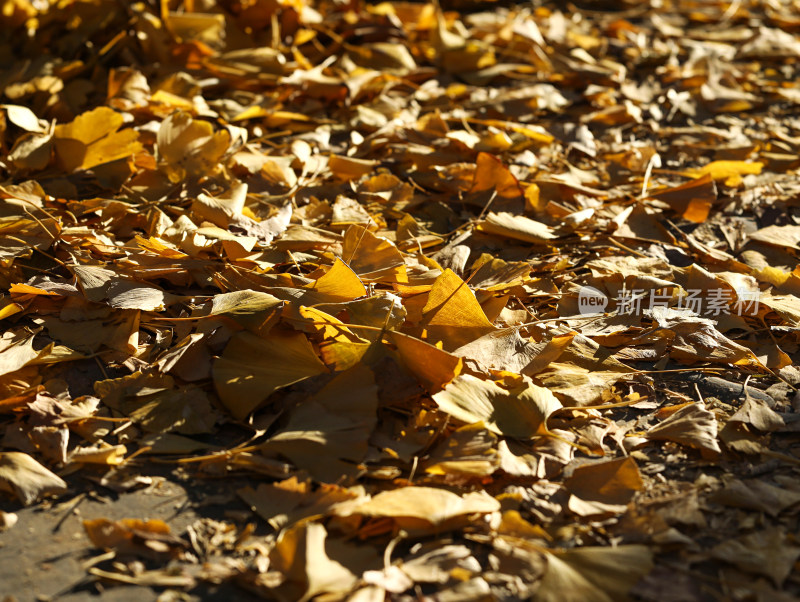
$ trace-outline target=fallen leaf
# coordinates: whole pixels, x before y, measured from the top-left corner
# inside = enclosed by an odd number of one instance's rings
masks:
[[[125,121],[122,115],[107,107],[98,107],[79,116],[70,123],[56,126],[53,137],[56,155],[63,169],[68,172],[78,169],[88,169],[133,155],[142,150],[138,132],[131,128],[118,131]]]
[[[717,421],[712,412],[708,411],[703,403],[691,403],[677,411],[664,420],[647,431],[645,437],[651,440],[665,440],[683,444],[698,449],[717,453],[721,452],[717,440]]]
[[[243,419],[276,390],[304,379],[327,371],[304,335],[295,333],[273,331],[265,338],[260,338],[248,332],[241,332],[232,337],[221,357],[214,362],[212,369],[215,387],[225,407],[238,419]]]
[[[465,282],[460,279],[455,273],[447,269],[436,280],[431,289],[426,303],[422,310],[422,322],[428,333],[428,338],[433,342],[442,341],[445,350],[451,350],[470,342],[494,329],[474,295]]]
[[[21,452],[0,452],[0,489],[11,492],[26,506],[31,504],[45,494],[50,493],[60,493],[67,490],[67,483],[62,479],[42,465],[29,455]]]
[[[486,381],[467,374],[457,377],[440,392],[432,396],[441,410],[466,423],[483,422],[489,430],[499,435],[527,439],[547,432],[546,420],[552,413],[561,408],[561,404],[549,390],[529,383],[520,392],[509,392],[491,381]]]

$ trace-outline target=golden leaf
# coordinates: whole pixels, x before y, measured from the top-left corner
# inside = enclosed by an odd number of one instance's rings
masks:
[[[465,282],[460,279],[452,270],[446,269],[436,280],[431,289],[426,303],[422,311],[422,324],[427,330],[427,338],[434,342],[441,341],[445,349],[450,350],[455,349],[472,341],[483,335],[495,330],[474,295]]]
[[[232,337],[220,358],[215,361],[212,370],[215,387],[223,404],[238,419],[243,419],[277,389],[327,371],[304,335],[298,333],[272,332],[265,338],[260,338],[249,332],[241,332]]]
[[[122,115],[107,107],[98,107],[79,116],[68,124],[56,126],[54,133],[54,139],[56,154],[63,169],[68,172],[78,169],[88,169],[136,154],[143,149],[138,140],[138,133],[132,129],[117,130],[125,123]]]

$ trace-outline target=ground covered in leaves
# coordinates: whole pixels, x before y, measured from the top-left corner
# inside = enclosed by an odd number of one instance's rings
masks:
[[[47,567],[27,564],[27,582],[13,568],[20,558],[74,556],[81,574],[55,574],[62,595],[146,590],[163,600],[192,599],[222,587],[279,600],[679,600],[794,600],[800,593],[798,522],[800,303],[799,118],[800,20],[793,2],[584,2],[579,5],[268,0],[165,0],[158,2],[3,0],[0,15],[0,101],[0,488],[7,490],[0,522],[5,594],[28,600]],[[81,504],[93,512],[74,539],[44,536],[35,526],[42,516],[75,518]]]

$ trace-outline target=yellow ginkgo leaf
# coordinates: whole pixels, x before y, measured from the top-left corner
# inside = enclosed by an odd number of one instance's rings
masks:
[[[213,377],[216,389],[223,404],[238,420],[245,417],[277,389],[328,371],[304,335],[299,333],[274,332],[264,339],[247,332],[241,332],[232,337],[220,358],[213,364]]]
[[[308,287],[318,293],[324,298],[324,302],[334,303],[352,300],[367,294],[366,288],[354,271],[341,260],[337,258],[332,266],[327,272]]]
[[[522,199],[523,192],[518,181],[504,164],[496,157],[489,153],[481,152],[477,155],[475,176],[469,193],[477,193],[487,191],[491,191],[502,199]]]
[[[439,391],[460,373],[462,368],[462,359],[414,337],[393,331],[387,333],[388,340],[395,346],[403,364],[420,382],[431,394]]]
[[[212,124],[206,121],[195,120],[186,112],[180,111],[171,115],[163,121],[157,135],[157,148],[161,166],[172,182],[179,182],[187,176],[200,177],[213,171],[227,150],[231,140],[228,130],[214,131]]]
[[[442,525],[454,519],[474,514],[484,514],[499,511],[500,503],[485,491],[469,492],[462,496],[440,488],[410,486],[381,492],[365,502],[354,504],[344,504],[337,510],[337,514],[344,516],[358,515],[393,519],[400,524],[418,528],[421,524]]]
[[[99,107],[80,115],[71,122],[55,128],[54,135],[55,151],[61,165],[65,171],[70,172],[79,169],[87,169],[133,155],[141,151],[142,147],[138,140],[138,133],[132,129],[117,130],[125,123],[122,115],[107,107]]]
[[[626,457],[605,461],[586,463],[576,468],[570,477],[565,481],[565,485],[571,494],[577,496],[581,499],[609,504],[625,504],[632,498],[636,491],[640,490],[645,486],[634,458]]]
[[[227,315],[246,329],[260,335],[266,335],[279,318],[285,302],[267,293],[253,290],[241,290],[215,295],[212,300],[209,315]]]
[[[403,256],[394,244],[388,240],[377,236],[364,227],[357,225],[351,225],[345,233],[344,237],[342,255],[352,270],[362,278],[366,280],[386,282],[407,282]]]
[[[720,160],[709,163],[701,168],[694,169],[684,172],[687,176],[699,178],[705,175],[710,175],[713,180],[730,180],[733,184],[744,175],[755,175],[760,174],[764,164],[760,162],[754,162],[730,160]]]
[[[349,180],[358,179],[365,175],[373,172],[379,163],[379,161],[358,159],[340,155],[332,154],[329,159],[328,165],[334,176],[339,179],[344,180]]]
[[[453,350],[472,341],[494,329],[476,298],[465,282],[458,277],[452,270],[446,269],[436,280],[431,289],[426,303],[422,311],[422,325],[426,328],[430,342],[442,341],[443,347],[448,350]]]

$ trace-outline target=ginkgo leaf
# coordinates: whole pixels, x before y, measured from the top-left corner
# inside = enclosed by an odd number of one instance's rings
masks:
[[[453,354],[476,362],[480,365],[497,370],[504,370],[529,375],[534,374],[544,369],[551,362],[556,360],[573,339],[573,334],[556,335],[539,343],[524,339],[517,328],[510,328],[502,330],[497,330],[481,337],[453,351]]]
[[[333,154],[329,158],[328,165],[335,177],[344,180],[349,180],[356,179],[373,172],[379,162],[372,160],[365,160]]]
[[[534,244],[546,244],[557,237],[552,228],[541,222],[536,221],[526,217],[503,212],[504,213],[491,213],[482,221],[477,224],[477,229],[482,232]]]
[[[518,181],[501,161],[493,155],[485,152],[480,152],[477,157],[474,179],[467,198],[473,202],[484,206],[491,200],[492,206],[501,211],[521,212],[525,205],[524,194]]]
[[[6,116],[11,123],[29,132],[33,132],[44,133],[47,129],[43,123],[30,108],[23,106],[6,104],[0,106],[6,113]]]
[[[537,602],[559,602],[563,600],[579,600],[587,602],[616,602],[611,597],[586,578],[577,570],[558,556],[554,554],[546,554],[547,567],[536,594],[533,599]]]
[[[781,513],[794,506],[800,504],[800,492],[778,487],[756,479],[742,480],[726,478],[724,487],[713,493],[709,500],[715,503],[730,507],[753,510],[764,513],[773,517],[778,517]]]
[[[350,267],[360,278],[372,281],[391,282],[402,282],[407,281],[404,266],[404,257],[393,243],[377,236],[362,226],[356,225],[350,225],[345,233],[342,249],[342,257]]]
[[[593,405],[601,399],[602,393],[615,383],[624,378],[626,373],[609,370],[601,370],[579,366],[573,364],[554,361],[548,364],[543,371],[538,372],[535,376],[536,381],[544,385],[561,399],[566,406],[580,406]],[[559,361],[568,358],[560,356]]]
[[[340,373],[312,398],[291,411],[288,422],[284,427],[261,446],[262,453],[277,453],[309,471],[312,476],[324,482],[332,482],[344,475],[354,472],[367,453],[369,437],[376,422],[378,405],[377,388],[373,372],[361,363],[346,371]]]
[[[239,182],[224,193],[216,196],[200,193],[192,204],[192,212],[204,220],[209,221],[223,228],[227,227],[235,217],[241,216],[244,208],[248,188],[247,184]]]
[[[308,288],[321,295],[320,301],[332,303],[348,301],[367,295],[367,291],[362,282],[351,268],[341,260],[337,258],[332,267],[312,284]]]
[[[328,556],[337,548],[332,545],[324,526],[317,523],[309,523],[295,526],[281,533],[270,553],[270,564],[287,577],[278,590],[283,598],[305,602],[317,596],[328,595],[342,596],[351,590],[357,581],[357,575],[339,561]],[[373,557],[377,561],[375,553],[365,555],[364,550],[349,544],[337,550],[345,553],[350,552],[351,556],[346,564],[356,561],[367,564]],[[345,560],[337,554],[339,560]],[[362,570],[368,567],[360,566]]]
[[[572,494],[588,501],[595,501],[607,504],[625,504],[632,498],[635,493],[643,488],[644,484],[635,461],[630,456],[613,460],[587,463],[577,467],[569,478],[565,480],[564,484]]]
[[[436,393],[460,374],[462,367],[462,359],[414,337],[397,332],[386,333],[388,340],[394,345],[403,364],[420,382],[430,393]]]
[[[273,484],[260,483],[257,488],[247,487],[237,490],[237,494],[258,514],[270,523],[276,530],[301,520],[309,520],[327,513],[337,504],[363,497],[363,491],[358,487],[348,488],[332,485],[314,489],[310,479],[300,480],[295,476]]]
[[[142,147],[138,140],[139,134],[134,128],[117,131],[124,123],[123,115],[107,107],[99,107],[78,116],[71,123],[55,126],[54,139],[56,154],[65,171],[71,172],[77,169],[87,169],[130,156],[140,151]]]
[[[441,341],[445,349],[452,350],[472,341],[494,329],[474,295],[465,282],[460,279],[452,270],[447,269],[436,280],[431,289],[426,303],[422,311],[422,325],[426,328],[429,341]]]
[[[800,251],[800,226],[794,225],[773,225],[758,230],[749,235],[749,239],[783,247],[789,247]]]
[[[241,332],[232,337],[220,358],[215,361],[212,370],[215,387],[223,404],[237,419],[243,419],[277,389],[328,371],[318,358],[311,345],[303,334],[272,331],[265,339],[248,332]]]
[[[376,517],[393,518],[401,525],[421,522],[431,525],[440,525],[452,519],[473,514],[484,514],[499,511],[500,503],[484,491],[467,493],[461,496],[444,489],[425,487],[410,486],[381,492],[365,502],[348,504],[342,504],[335,513],[341,516],[358,515]],[[408,523],[403,519],[414,519]]]
[[[686,171],[686,175],[698,178],[708,174],[715,180],[724,180],[735,177],[750,174],[760,174],[764,164],[759,162],[736,161],[721,160],[711,162],[701,168]]]
[[[612,602],[629,600],[630,591],[637,581],[648,574],[654,566],[652,551],[645,545],[622,545],[614,547],[579,547],[563,551],[549,551],[545,554],[547,561],[547,570],[534,599],[544,601],[569,600],[585,600]]]
[[[513,393],[504,389],[493,382],[480,379],[470,375],[460,375],[433,397],[440,409],[464,422],[471,423],[482,421],[489,430],[497,434],[517,438],[527,439],[547,432],[546,421],[551,414],[562,407],[560,403],[549,390],[529,383],[522,391]]]
[[[67,488],[67,483],[27,454],[20,452],[0,452],[0,489],[12,492],[27,506],[37,500],[41,495],[51,492],[64,492]]]
[[[285,302],[267,293],[253,290],[241,290],[214,295],[208,315],[227,315],[247,329],[255,333],[263,336],[267,334],[272,326],[277,322]]]
[[[707,217],[714,201],[717,197],[717,189],[711,174],[707,173],[695,179],[680,185],[655,192],[648,193],[653,197],[670,204],[673,209],[687,219],[696,223],[702,223]]]
[[[718,454],[720,450],[717,440],[718,425],[714,414],[705,408],[704,404],[698,403],[692,403],[671,414],[668,418],[651,428],[645,435],[650,440],[665,440],[683,444],[702,450],[707,450]]]
[[[114,279],[106,291],[106,295],[111,306],[120,309],[135,309],[145,311],[156,311],[164,309],[167,299],[167,294],[162,290],[154,286],[136,282],[119,279]]]
[[[228,149],[231,139],[229,132],[224,129],[216,131],[210,122],[193,119],[187,112],[179,111],[163,120],[157,136],[157,147],[162,166],[171,181],[177,182],[188,175],[195,177],[209,173],[214,169]]]
[[[713,557],[727,562],[744,571],[769,577],[777,587],[781,587],[792,572],[794,566],[800,555],[800,546],[796,545],[793,538],[789,539],[783,527],[770,527],[746,534],[741,537],[724,541],[715,546],[711,552]]]
[[[87,298],[92,301],[100,301],[106,298],[106,294],[111,284],[118,276],[114,271],[98,265],[77,265],[72,267],[77,279]]]
[[[34,337],[23,330],[7,330],[0,338],[0,376],[12,373],[26,366],[30,365],[51,363],[80,357],[80,354],[61,346],[56,346],[52,343],[37,351],[33,346]]]

